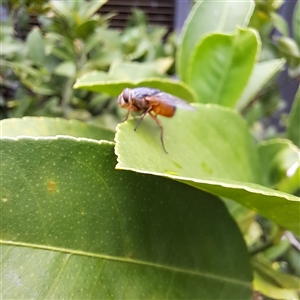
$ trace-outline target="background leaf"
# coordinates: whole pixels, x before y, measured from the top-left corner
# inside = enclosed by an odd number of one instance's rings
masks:
[[[193,112],[178,110],[175,117],[170,119],[160,119],[164,127],[165,138],[164,139],[166,148],[169,154],[164,153],[159,137],[159,129],[153,120],[146,118],[135,133],[133,129],[136,123],[131,120],[117,126],[116,145],[116,152],[118,156],[118,163],[117,168],[152,174],[172,178],[220,196],[234,200],[287,228],[299,233],[300,231],[299,216],[300,202],[298,197],[270,189],[258,184],[264,184],[261,177],[263,172],[260,165],[257,149],[245,123],[239,115],[230,110],[214,105],[204,105],[196,104],[197,111]]]
[[[294,101],[288,121],[287,130],[287,137],[291,140],[292,140],[294,144],[298,146],[299,149],[300,147],[300,129],[299,131],[300,125],[300,88],[298,88],[298,90],[295,96]]]
[[[213,34],[206,37],[196,46],[190,57],[187,73],[187,83],[196,91],[199,101],[203,103],[215,103],[230,107],[234,107],[249,79],[255,63],[259,46],[256,33],[252,30],[237,29],[232,35],[218,34]]]
[[[255,66],[247,85],[238,101],[236,105],[236,110],[241,110],[247,106],[254,98],[269,80],[284,66],[285,60],[283,59],[276,59],[257,63]]]
[[[288,140],[280,139],[272,139],[265,141],[261,142],[258,149],[262,168],[265,172],[264,171],[266,185],[275,188],[280,189],[283,185],[287,188],[284,191],[291,193],[293,193],[300,188],[300,183],[299,179],[300,171],[300,150]]]
[[[121,93],[123,89],[127,87],[132,88],[140,86],[144,86],[156,88],[172,94],[189,102],[195,102],[197,97],[195,93],[189,86],[184,83],[179,81],[175,81],[167,78],[147,78],[139,80],[111,80],[105,72],[91,72],[80,77],[75,83],[74,88],[79,89],[83,89],[95,92],[100,92],[109,94],[113,96],[117,96]]]
[[[0,124],[1,136],[14,137],[23,135],[28,136],[46,136],[67,135],[75,137],[80,137],[89,138],[97,140],[104,140],[113,141],[114,137],[114,132],[100,127],[83,122],[75,120],[67,120],[59,118],[35,117],[25,117],[21,119],[6,119],[1,121]]]
[[[295,39],[297,43],[299,48],[300,48],[300,29],[299,31],[300,25],[300,5],[299,0],[296,5],[294,10],[293,21],[293,29],[294,39]]]
[[[247,250],[236,225],[229,216],[222,202],[213,196],[166,178],[115,170],[115,157],[112,143],[70,138],[4,138],[1,142],[1,196],[2,228],[1,232],[3,288],[2,294],[3,298],[38,298],[97,299],[101,298],[138,299],[174,298],[179,299],[245,299],[251,296],[251,272]]]
[[[38,27],[36,27],[29,33],[27,38],[28,52],[29,56],[33,63],[42,67],[45,62],[45,55],[44,42],[43,37],[41,31]]]
[[[185,81],[187,75],[186,70],[188,65],[188,61],[195,45],[207,34],[213,32],[221,32],[228,33],[233,31],[238,26],[247,26],[249,20],[254,8],[254,2],[249,0],[245,1],[221,1],[217,2],[206,0],[202,1],[196,1],[188,17],[185,22],[181,37],[177,54],[177,72],[181,80]]]
[[[54,71],[55,74],[63,76],[72,78],[76,73],[76,65],[71,61],[64,61],[57,66]]]

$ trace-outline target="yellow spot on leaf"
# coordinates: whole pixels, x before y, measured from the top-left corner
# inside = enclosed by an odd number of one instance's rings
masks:
[[[49,192],[52,193],[57,192],[57,186],[55,182],[50,180],[50,181],[47,182],[47,187]]]

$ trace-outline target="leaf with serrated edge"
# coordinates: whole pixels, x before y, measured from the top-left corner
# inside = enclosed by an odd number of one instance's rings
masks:
[[[117,168],[172,178],[219,196],[234,200],[276,222],[283,227],[300,233],[299,215],[300,203],[299,198],[289,194],[273,190],[262,186],[262,172],[256,147],[245,122],[238,114],[229,109],[214,105],[205,105],[197,104],[195,113],[178,109],[173,119],[160,118],[164,128],[164,141],[168,154],[164,153],[159,137],[159,127],[150,119],[145,119],[136,132],[132,131],[136,123],[131,120],[118,125],[116,137],[116,153],[118,157]]]

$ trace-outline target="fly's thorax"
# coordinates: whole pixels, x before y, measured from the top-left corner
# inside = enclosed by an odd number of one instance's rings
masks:
[[[132,99],[132,104],[138,109],[143,111],[144,110],[148,109],[150,106],[150,105],[149,101],[145,100],[144,98],[140,99],[132,98],[131,101]]]

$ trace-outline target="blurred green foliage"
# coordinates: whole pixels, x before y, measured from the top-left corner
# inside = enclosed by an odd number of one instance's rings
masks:
[[[1,74],[2,95],[0,104],[2,108],[1,118],[29,116],[53,116],[95,121],[94,116],[103,116],[99,122],[113,128],[118,120],[115,116],[115,105],[110,96],[79,90],[73,91],[73,85],[77,77],[94,70],[108,71],[111,66],[119,62],[155,62],[159,73],[174,72],[175,35],[171,34],[164,40],[168,30],[162,26],[149,26],[145,13],[135,9],[125,31],[109,28],[109,20],[115,14],[103,15],[96,13],[106,1],[16,1],[9,7],[10,13],[9,18],[1,23],[2,28],[0,40],[2,49],[1,56],[1,63],[3,67]],[[16,31],[18,20],[20,13],[28,19],[30,13],[38,16],[39,27],[32,28],[28,33],[25,41],[19,39]],[[28,23],[24,22],[23,28],[28,28]]]
[[[299,196],[299,113],[300,93],[299,90],[291,113],[287,118],[288,132],[279,133],[273,126],[264,127],[262,120],[281,110],[285,106],[279,92],[276,75],[286,62],[289,76],[286,80],[299,79],[300,70],[299,31],[300,4],[296,6],[293,21],[295,37],[291,39],[286,21],[277,13],[284,1],[264,0],[249,6],[246,16],[238,9],[228,9],[230,15],[220,27],[207,12],[212,9],[222,15],[221,2],[196,2],[192,12],[187,21],[177,48],[175,33],[167,34],[166,28],[150,26],[143,12],[135,10],[124,32],[109,28],[110,17],[96,13],[105,2],[93,1],[15,1],[10,8],[10,18],[1,24],[1,79],[2,93],[0,101],[1,118],[21,117],[25,115],[54,116],[87,121],[113,129],[122,115],[116,106],[115,96],[126,86],[146,85],[162,89],[179,97],[187,96],[188,100],[223,106],[239,112],[245,119],[250,130],[257,142],[255,154],[258,158],[264,187]],[[227,208],[240,227],[252,258],[252,265],[255,272],[254,288],[271,298],[289,299],[298,293],[300,270],[299,237],[284,230],[281,226],[232,200],[226,199]],[[142,137],[147,151],[142,151],[140,137],[134,136],[137,141],[134,148],[138,152],[133,157],[131,151],[133,138],[127,139],[132,129],[127,127],[123,149],[135,162],[139,152],[147,163],[147,172],[154,174],[152,161],[158,162],[161,155],[151,143],[153,136]],[[29,13],[37,13],[40,27],[31,29],[24,41],[17,37],[16,20],[20,12],[26,12],[18,27],[25,23]],[[205,151],[190,153],[192,146],[185,151],[194,166],[196,157],[204,156]],[[174,57],[177,51],[176,64],[180,80],[175,82],[168,78],[175,73]],[[226,142],[235,147],[241,147],[233,135],[232,140],[227,137]],[[208,140],[197,135],[197,142],[206,146]],[[227,132],[228,123],[219,117],[219,126],[224,121],[223,129]],[[181,157],[184,152],[177,153],[179,146],[174,142],[174,153]],[[210,130],[218,127],[211,123],[213,118],[206,121]],[[233,58],[230,67],[224,68],[229,57]],[[212,138],[222,142],[217,131]],[[186,128],[178,125],[177,135]],[[140,171],[136,165],[129,170]],[[225,5],[232,5],[232,1],[224,1]],[[254,202],[249,196],[249,207]],[[33,128],[38,121],[32,120]],[[127,124],[120,131],[125,132]],[[288,202],[284,209],[290,209]],[[218,160],[222,167],[226,164]],[[246,190],[251,190],[245,182]],[[243,3],[238,1],[233,6]],[[237,25],[244,29],[236,29]],[[229,168],[224,168],[227,174]]]

